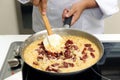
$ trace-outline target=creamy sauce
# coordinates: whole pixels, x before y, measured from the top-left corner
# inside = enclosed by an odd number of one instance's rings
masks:
[[[26,62],[31,66],[37,69],[45,71],[55,72],[64,73],[68,72],[72,72],[84,69],[89,67],[98,61],[100,55],[99,52],[100,54],[98,47],[92,42],[87,39],[83,38],[84,37],[72,36],[62,36],[66,43],[68,41],[69,45],[68,43],[67,47],[68,45],[67,49],[70,45],[71,47],[68,51],[65,47],[61,47],[62,53],[55,53],[60,56],[56,56],[52,54],[54,53],[50,53],[53,55],[48,56],[48,54],[44,52],[41,51],[43,49],[41,48],[40,48],[42,41],[43,40],[37,40],[33,42],[28,46],[26,47],[24,51],[24,56],[23,54],[25,61]],[[70,51],[70,56],[69,54]],[[42,54],[40,53],[42,52]]]

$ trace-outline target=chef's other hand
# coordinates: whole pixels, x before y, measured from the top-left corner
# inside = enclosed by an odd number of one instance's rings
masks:
[[[98,6],[95,0],[84,0],[80,1],[76,3],[74,3],[70,9],[64,9],[62,16],[63,22],[65,18],[67,17],[74,16],[72,18],[71,25],[73,25],[80,17],[80,16],[85,9],[93,8],[98,7]]]
[[[30,1],[34,4],[33,5],[40,7],[39,6],[41,7],[41,11],[43,15],[46,14],[47,4],[47,0],[32,0]]]

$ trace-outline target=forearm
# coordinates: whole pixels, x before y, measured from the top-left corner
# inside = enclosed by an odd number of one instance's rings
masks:
[[[83,6],[84,9],[97,8],[98,7],[98,3],[97,5],[96,0],[83,0],[79,3]]]

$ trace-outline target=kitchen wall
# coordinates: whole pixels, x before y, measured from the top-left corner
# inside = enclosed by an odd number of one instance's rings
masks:
[[[18,26],[17,21],[16,10],[15,6],[16,8],[15,1],[16,0],[0,0],[0,34],[19,34]]]
[[[30,34],[28,33],[32,33],[31,31],[33,30],[27,30],[23,31],[25,30],[20,28],[23,27],[23,24],[21,16],[23,14],[20,14],[21,12],[20,4],[18,2],[16,5],[16,0],[0,0],[0,35],[5,34],[21,34],[21,32],[24,32]],[[108,34],[120,34],[120,21],[119,23],[120,19],[120,12],[110,17],[105,19],[105,33]],[[119,8],[120,6],[120,0],[119,1]]]
[[[105,33],[108,34],[120,34],[120,12],[116,14],[111,16],[111,17],[106,18],[105,21]],[[120,4],[119,2],[119,6],[120,8]]]

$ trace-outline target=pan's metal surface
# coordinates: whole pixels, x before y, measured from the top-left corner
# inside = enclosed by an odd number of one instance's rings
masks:
[[[58,34],[62,36],[67,35],[73,35],[83,37],[88,39],[94,43],[95,43],[98,48],[99,48],[100,54],[99,58],[97,62],[95,64],[102,58],[104,52],[104,48],[102,42],[97,38],[91,34],[78,30],[74,29],[67,28],[69,29],[63,28],[56,28],[52,29],[53,31],[53,33]],[[26,47],[31,43],[36,40],[38,39],[42,39],[46,37],[47,33],[47,31],[45,30],[38,32],[34,34],[27,38],[23,44],[22,44],[20,52],[21,54],[22,59],[25,61],[23,56],[23,52],[25,48]],[[72,74],[81,72],[93,66],[94,64],[89,67],[83,70],[79,71],[72,72],[68,73],[55,73],[47,72],[39,70],[38,71],[50,74],[59,75],[69,75],[70,74],[71,75]]]

